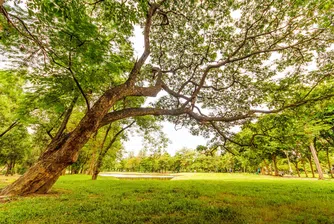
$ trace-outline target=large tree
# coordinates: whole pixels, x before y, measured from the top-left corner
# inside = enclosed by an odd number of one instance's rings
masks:
[[[279,112],[284,109],[333,96],[332,90],[323,89],[321,95],[315,96],[310,94],[318,84],[329,79],[332,71],[329,61],[333,56],[330,44],[333,33],[331,3],[317,0],[301,1],[218,1],[214,0],[196,1],[182,1],[172,0],[150,1],[139,0],[123,1],[106,0],[96,1],[54,1],[41,1],[29,1],[19,10],[20,4],[1,5],[1,40],[2,44],[1,51],[10,57],[15,57],[22,68],[27,68],[35,85],[45,85],[44,92],[53,92],[66,96],[78,91],[81,96],[80,100],[86,104],[85,114],[75,128],[68,133],[62,132],[54,138],[36,164],[29,169],[23,176],[2,191],[2,195],[22,195],[32,193],[46,193],[56,181],[64,168],[76,161],[80,150],[98,129],[115,121],[131,117],[147,115],[166,116],[177,124],[191,127],[194,134],[207,134],[217,130],[222,138],[216,141],[225,141],[229,139],[226,130],[244,120],[253,118],[259,113],[268,113]],[[130,97],[156,97],[161,91],[165,95],[148,107],[128,107],[118,110],[114,106]],[[142,25],[144,40],[144,50],[140,57],[134,58],[130,38],[135,24]],[[294,87],[301,84],[308,85],[308,92],[300,96],[294,91]],[[270,110],[254,109],[266,103]],[[311,64],[318,65],[313,71],[306,68]]]

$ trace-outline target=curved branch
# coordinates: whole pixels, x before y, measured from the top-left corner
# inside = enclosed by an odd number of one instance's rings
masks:
[[[142,116],[150,115],[157,116],[166,115],[173,116],[177,116],[186,113],[186,109],[170,109],[172,110],[153,108],[128,108],[122,110],[111,112],[105,115],[102,120],[99,126],[100,127],[104,126],[112,122],[123,119],[131,117]]]
[[[155,3],[151,4],[149,10],[147,14],[146,21],[144,29],[144,51],[138,61],[136,61],[134,66],[131,72],[130,73],[128,80],[126,81],[127,85],[132,86],[134,85],[141,68],[150,54],[151,51],[150,46],[150,31],[152,24],[152,19],[160,5]]]

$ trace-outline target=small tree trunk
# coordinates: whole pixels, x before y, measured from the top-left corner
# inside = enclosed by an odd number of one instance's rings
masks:
[[[329,156],[329,150],[327,146],[326,148],[326,155],[328,164],[329,174],[331,178],[333,178],[332,167]]]
[[[96,158],[97,156],[97,149],[96,145],[98,144],[94,144],[94,146],[91,158],[89,162],[89,167],[86,174],[91,175],[92,175],[94,170]]]
[[[315,178],[315,175],[312,162],[311,158],[308,158],[308,159],[310,166],[312,174],[312,177]]]
[[[266,168],[266,173],[268,176],[270,171],[271,172],[269,168],[269,166],[267,162],[266,161],[265,159],[264,161],[263,161]]]
[[[107,130],[102,144],[100,153],[99,153],[97,161],[94,167],[92,178],[92,180],[96,180],[102,166],[103,159],[109,150],[117,139],[119,135],[123,133],[126,129],[130,128],[135,122],[134,120],[133,122],[128,125],[124,127],[119,131],[115,134],[105,149],[103,149],[103,147],[107,137],[111,127],[110,125]]]
[[[305,165],[305,160],[303,158],[302,165],[303,163],[303,167],[306,177],[308,177],[307,171]]]
[[[290,174],[292,174],[292,169],[289,157],[288,152],[284,151],[286,155],[288,163],[289,169]]]
[[[93,170],[92,179],[92,180],[96,180],[98,175],[100,171],[100,168],[102,165],[103,156],[102,153],[100,153],[97,160]]]
[[[10,176],[8,175],[12,174],[12,160],[10,160],[7,164],[7,169],[5,175],[6,176]]]
[[[318,176],[319,180],[323,180],[324,178],[321,166],[318,158],[317,153],[314,147],[313,141],[311,141],[310,144],[310,148],[314,161],[316,165],[319,177]]]
[[[272,156],[272,159],[274,167],[274,174],[275,176],[279,176],[279,174],[277,164],[277,160],[276,159],[277,157],[274,153]]]
[[[298,177],[300,177],[300,173],[298,165],[298,162],[294,163],[297,173]]]
[[[13,122],[6,130],[1,133],[0,134],[0,138],[4,136],[4,135],[12,129],[18,124],[18,120],[17,120]],[[1,7],[1,3],[0,5]]]
[[[11,175],[12,177],[15,172],[14,168],[15,170],[16,160],[15,158],[12,163],[11,171]]]

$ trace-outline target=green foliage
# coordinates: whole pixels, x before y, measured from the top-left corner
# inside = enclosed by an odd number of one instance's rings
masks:
[[[0,134],[11,125],[14,121],[19,119],[20,115],[18,112],[19,105],[22,103],[24,95],[23,90],[23,86],[25,83],[23,77],[22,79],[22,74],[14,71],[4,71],[0,70],[0,106],[1,104],[0,111]]]
[[[14,129],[4,136],[5,137],[0,138],[0,166],[2,165],[6,165],[7,167],[7,173],[11,174],[15,173],[14,166],[23,162],[23,159],[27,159],[26,155],[30,152],[31,148],[31,140],[26,128],[21,125],[20,125]],[[23,167],[21,166],[20,170],[28,168],[26,167],[28,166]]]

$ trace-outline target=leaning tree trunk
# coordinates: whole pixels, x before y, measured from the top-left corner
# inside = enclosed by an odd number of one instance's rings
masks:
[[[324,178],[322,170],[317,154],[316,150],[315,150],[313,142],[311,140],[310,144],[310,148],[314,161],[316,165],[319,177],[317,177],[321,180],[325,179]]]
[[[47,193],[62,173],[63,170],[68,166],[72,164],[77,160],[79,151],[89,139],[93,133],[95,133],[98,128],[103,117],[108,111],[110,107],[117,99],[115,94],[123,95],[117,91],[113,94],[107,91],[86,114],[75,129],[70,134],[63,134],[56,140],[52,141],[40,158],[26,173],[13,183],[2,190],[1,195],[25,195],[35,193]]]

